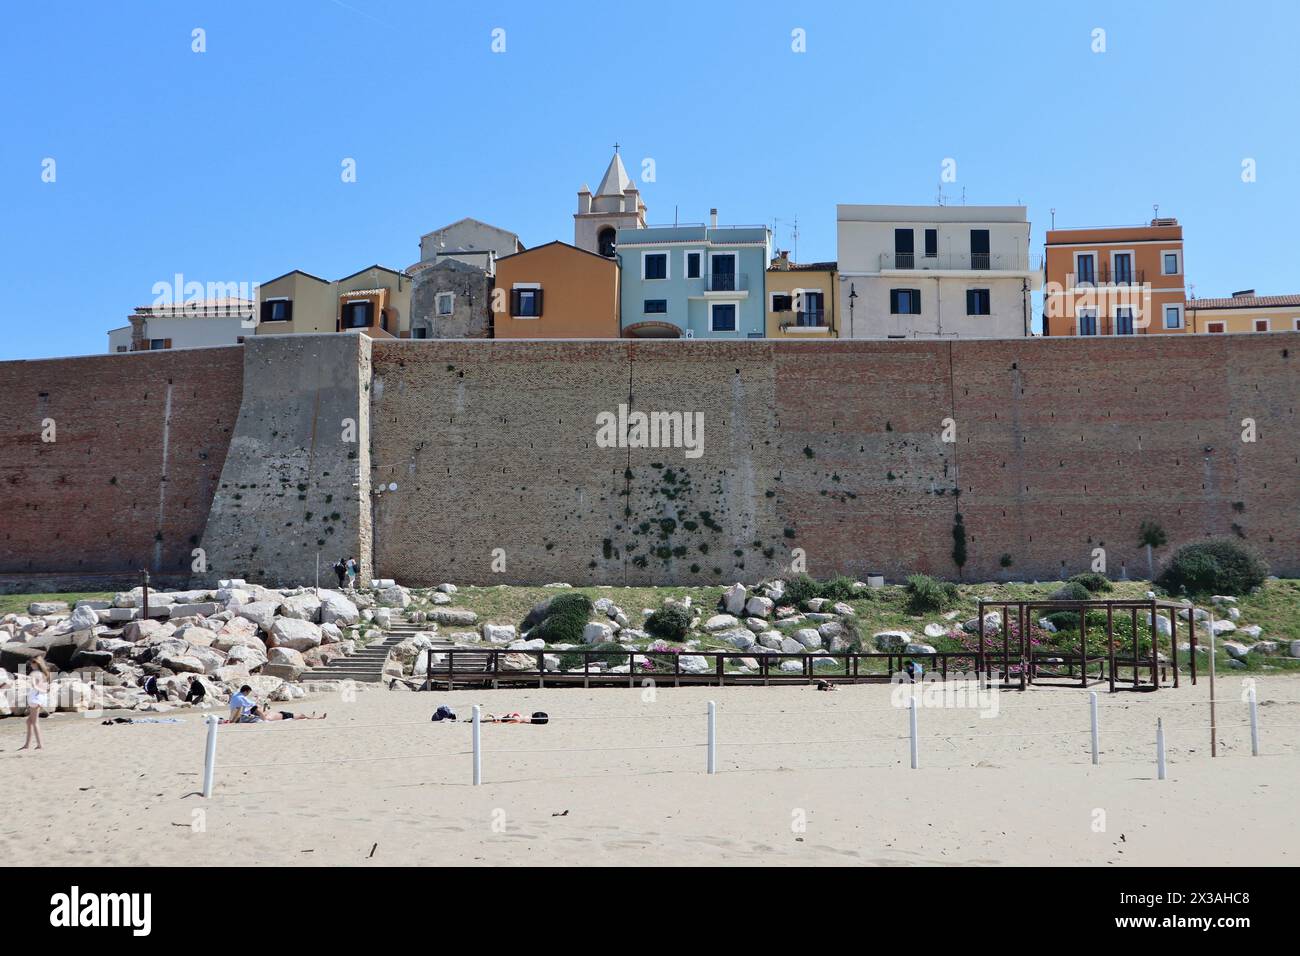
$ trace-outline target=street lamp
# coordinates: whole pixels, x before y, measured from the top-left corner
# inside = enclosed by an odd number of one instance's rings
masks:
[[[855,285],[851,281],[849,298],[850,311],[850,338],[854,338],[854,312],[856,300],[858,296],[855,290]]]

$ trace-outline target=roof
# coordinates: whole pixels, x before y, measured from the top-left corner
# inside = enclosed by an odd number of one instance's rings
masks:
[[[397,270],[377,264],[373,264],[341,278],[337,281],[342,282],[366,272],[377,270],[389,273],[395,275],[409,277],[409,274],[403,271]]]
[[[620,156],[616,151],[601,181],[596,193],[596,197],[609,196],[622,196],[624,191],[633,184],[625,169]]]
[[[255,301],[236,297],[221,297],[212,299],[188,300],[170,304],[154,304],[139,306],[134,309],[135,314],[147,316],[156,315],[161,309],[164,317],[209,317],[207,313],[230,311],[236,309],[250,310],[256,305]]]
[[[430,231],[422,235],[421,239],[446,231],[454,227],[464,223],[468,223],[494,230],[503,234],[514,238],[518,242],[518,235],[510,231],[470,217],[465,217],[456,221]]]
[[[1189,299],[1187,303],[1189,309],[1234,309],[1259,308],[1300,307],[1300,294],[1269,296],[1239,296],[1220,298]]]
[[[799,263],[790,262],[789,271],[836,271],[838,267],[837,261],[825,261],[823,262]]]
[[[272,279],[261,283],[261,285],[268,285],[279,280],[295,274],[302,275],[306,277],[325,284],[329,284],[329,280],[322,278],[299,269],[294,269]]]
[[[592,257],[617,267],[617,264],[614,259],[586,250],[560,240],[553,241],[496,259],[498,264],[506,260],[536,252],[549,247],[558,245],[578,253]]]

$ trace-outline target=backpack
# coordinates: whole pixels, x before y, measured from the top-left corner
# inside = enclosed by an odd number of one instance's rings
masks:
[[[531,723],[536,724],[544,724],[548,723],[549,719],[547,712],[532,712],[531,719]]]

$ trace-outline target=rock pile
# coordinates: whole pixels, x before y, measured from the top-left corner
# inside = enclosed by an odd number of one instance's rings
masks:
[[[209,705],[224,702],[241,684],[250,684],[259,695],[275,700],[295,699],[305,692],[294,684],[308,669],[355,650],[367,595],[304,588],[275,590],[233,579],[213,590],[149,591],[147,612],[143,588],[116,594],[111,601],[80,601],[72,608],[60,601],[31,603],[26,614],[9,614],[0,619],[0,712],[23,713],[27,707],[27,672],[30,661],[40,656],[57,672],[50,696],[51,706],[61,710],[125,708],[160,710],[171,706],[147,694],[140,686],[151,675],[169,700],[182,700],[192,678],[201,682]]]

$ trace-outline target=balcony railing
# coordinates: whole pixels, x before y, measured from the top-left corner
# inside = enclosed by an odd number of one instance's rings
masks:
[[[815,311],[805,311],[797,312],[795,325],[798,327],[821,328],[826,326],[824,309]]]
[[[1070,287],[1101,285],[1142,285],[1145,281],[1145,271],[1131,268],[1111,270],[1107,265],[1096,269],[1069,274]]]
[[[912,252],[880,253],[880,270],[1007,271],[1028,271],[1039,267],[1024,256],[983,253],[965,253],[934,255]]]
[[[1115,319],[1107,318],[1093,321],[1090,326],[1076,319],[1073,329],[1069,334],[1084,336],[1139,335],[1148,333],[1149,329],[1147,325],[1138,326],[1135,320],[1117,323]],[[1090,328],[1096,331],[1085,331]]]
[[[747,291],[749,287],[749,276],[745,273],[707,273],[705,277],[705,290],[712,292],[726,292]]]

